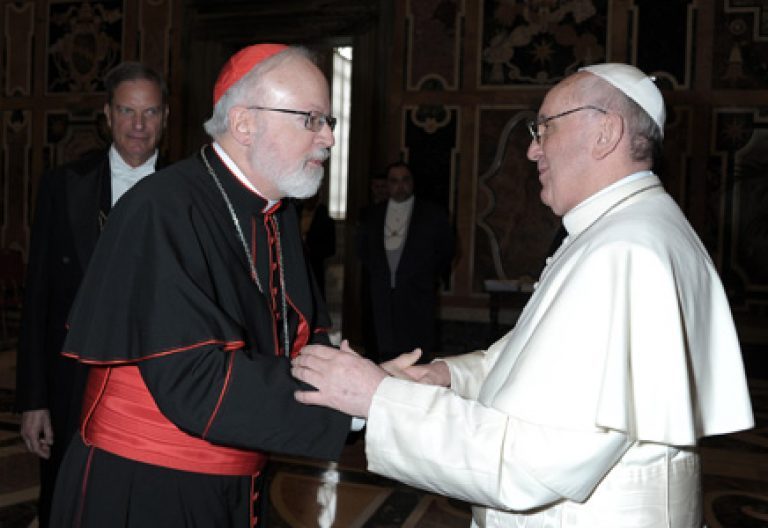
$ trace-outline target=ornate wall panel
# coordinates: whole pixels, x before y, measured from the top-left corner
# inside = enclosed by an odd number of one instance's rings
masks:
[[[686,89],[690,87],[693,61],[693,43],[696,37],[697,0],[669,0],[662,2],[651,0],[634,0],[629,21],[630,36],[628,60],[644,71],[657,77],[661,86],[679,89]]]
[[[479,293],[483,291],[483,280],[489,278],[516,279],[526,275],[534,278],[538,276],[551,245],[559,223],[557,218],[540,200],[540,186],[535,165],[525,157],[531,139],[525,124],[536,113],[523,107],[507,106],[488,107],[480,106],[477,112],[477,190],[473,290]]]
[[[3,30],[7,47],[5,57],[6,61],[4,91],[4,96],[8,97],[29,96],[31,91],[31,73],[30,65],[33,61],[32,47],[34,28],[35,5],[30,3],[24,4],[5,4],[4,23]]]
[[[31,148],[31,112],[18,110],[3,112],[2,124],[4,141],[2,147],[3,173],[0,182],[0,218],[2,222],[2,247],[19,249],[23,250],[26,246],[26,198],[28,191],[26,184],[27,180],[22,176],[29,173],[29,163]]]
[[[48,35],[47,92],[52,94],[57,93],[85,92],[103,91],[103,75],[120,61],[122,56],[122,2],[118,0],[103,0],[99,2],[51,2],[49,6],[48,24]]]
[[[449,211],[453,211],[456,196],[454,192],[457,166],[456,151],[458,142],[459,112],[457,108],[440,105],[421,105],[417,107],[405,107],[403,111],[403,151],[404,157],[412,167],[415,175],[415,191],[418,195],[443,206]]]
[[[139,6],[139,31],[141,40],[142,60],[148,65],[158,71],[163,72],[169,71],[172,19],[172,0],[142,0]]]
[[[46,114],[46,125],[45,148],[53,165],[58,165],[81,158],[98,150],[105,149],[110,142],[110,136],[103,113],[99,110],[91,110],[82,112],[52,111]]]
[[[665,126],[664,145],[664,152],[660,165],[654,168],[662,180],[667,191],[685,211],[693,198],[689,193],[693,184],[690,172],[690,160],[694,154],[692,140],[693,132],[693,119],[694,109],[688,105],[673,105],[667,104],[667,121]],[[695,179],[700,179],[702,175],[697,175]]]
[[[768,3],[764,0],[719,0],[716,5],[713,58],[715,68],[712,84],[716,89],[768,89],[768,12]]]
[[[407,49],[406,82],[408,90],[456,90],[459,84],[460,60],[460,47],[464,14],[464,0],[408,0],[407,5],[407,32],[408,44]]]
[[[482,0],[481,62],[479,86],[496,87],[503,85],[530,85],[553,84],[585,64],[603,62],[606,56],[607,12],[607,0]]]
[[[714,111],[714,140],[713,151],[720,162],[713,166],[719,167],[721,206],[724,229],[720,238],[723,249],[722,270],[728,279],[729,291],[734,302],[745,309],[753,305],[768,305],[768,106],[757,109],[720,108]]]

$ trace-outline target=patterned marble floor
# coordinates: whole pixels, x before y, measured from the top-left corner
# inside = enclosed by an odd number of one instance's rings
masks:
[[[469,526],[469,509],[466,504],[425,493],[365,472],[364,440],[360,438],[347,445],[339,464],[319,464],[301,459],[277,458],[271,468],[270,498],[271,502],[270,527],[283,528],[337,527],[342,528],[448,528]],[[753,431],[706,439],[702,446],[705,515],[709,528],[768,528],[768,379],[750,378],[750,384],[758,425]],[[0,528],[25,528],[35,525],[35,498],[37,493],[36,460],[25,451],[18,433],[18,418],[10,412],[15,354],[11,349],[0,353]]]

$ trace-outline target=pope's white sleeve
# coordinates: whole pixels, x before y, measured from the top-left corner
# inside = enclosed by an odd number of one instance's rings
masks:
[[[488,374],[500,352],[504,350],[512,332],[511,330],[507,335],[495,342],[487,351],[480,350],[465,354],[440,358],[435,361],[444,361],[449,368],[451,379],[451,389],[456,393],[465,398],[476,399]]]
[[[630,445],[626,436],[618,432],[605,430],[577,431],[551,428],[525,422],[471,400],[464,399],[449,389],[413,383],[388,377],[376,391],[369,415],[366,438],[366,452],[369,470],[423,489],[469,502],[506,510],[526,510],[566,498],[577,501],[584,500]]]

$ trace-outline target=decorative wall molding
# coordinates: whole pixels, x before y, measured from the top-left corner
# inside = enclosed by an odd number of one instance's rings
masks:
[[[3,248],[13,248],[25,251],[27,244],[28,230],[27,226],[28,210],[28,186],[29,164],[32,140],[31,124],[32,112],[23,110],[2,112],[3,140],[2,149],[3,170],[0,182],[0,221],[2,221],[2,236],[0,241]]]
[[[402,140],[401,149],[402,155],[414,171],[416,193],[421,196],[443,206],[451,213],[455,210],[457,197],[455,193],[458,167],[457,158],[458,146],[460,142],[460,108],[454,105],[425,104],[416,106],[408,105],[402,107]]]
[[[464,0],[407,0],[406,13],[406,89],[431,91],[458,90],[460,83],[461,59],[464,14]]]
[[[524,276],[535,278],[543,265],[559,224],[557,217],[540,201],[540,187],[535,166],[525,155],[531,140],[525,123],[536,116],[534,111],[521,105],[480,105],[476,111],[477,178],[475,205],[476,240],[473,249],[473,290],[481,292],[484,279],[517,279]]]
[[[732,299],[737,305],[747,308],[752,305],[768,306],[768,176],[768,107],[758,109],[752,108],[716,108],[713,113],[713,154],[721,159],[720,190],[721,204],[723,261],[722,268],[728,282]]]
[[[551,85],[574,72],[582,65],[605,61],[607,37],[607,0],[560,0],[555,2],[540,0],[500,2],[496,0],[482,0],[479,65],[478,70],[478,86],[496,89],[504,87]]]
[[[4,19],[4,36],[6,47],[5,57],[6,61],[4,78],[5,78],[4,97],[16,97],[27,96],[31,95],[32,75],[32,70],[30,66],[33,62],[33,40],[35,19],[35,3],[17,4],[9,3],[5,6]]]
[[[716,2],[713,55],[714,74],[712,80],[712,87],[718,89],[768,89],[768,63],[765,59],[768,54],[768,3],[764,0],[721,0]]]
[[[138,29],[140,37],[141,61],[160,72],[170,71],[171,41],[171,30],[173,26],[172,14],[172,0],[142,0],[139,5],[138,22]]]
[[[123,14],[121,0],[103,0],[99,2],[59,2],[49,4],[47,41],[48,59],[46,81],[48,94],[80,92],[103,92],[103,75],[121,60],[122,54]]]
[[[678,90],[690,89],[694,59],[694,44],[697,39],[697,18],[699,14],[698,0],[667,2],[656,2],[648,0],[634,0],[628,14],[629,33],[628,38],[629,55],[628,60],[650,75],[654,75],[662,87]]]

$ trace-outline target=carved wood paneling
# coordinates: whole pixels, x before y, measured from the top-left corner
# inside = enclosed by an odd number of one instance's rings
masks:
[[[662,87],[676,89],[686,89],[690,87],[693,63],[692,61],[693,45],[697,36],[696,25],[698,11],[696,5],[698,0],[678,0],[663,2],[651,0],[634,0],[628,18],[629,51],[627,60],[649,74],[657,77]]]
[[[481,63],[479,85],[495,88],[506,86],[553,84],[576,70],[581,65],[604,61],[606,56],[607,0],[513,1],[483,0]]]
[[[462,28],[464,17],[464,0],[408,0],[407,5],[407,90],[456,90],[459,86],[460,79],[459,75],[460,69]]]
[[[453,210],[456,196],[452,191],[455,187],[456,162],[455,155],[458,142],[459,112],[457,108],[440,105],[421,105],[417,107],[403,107],[403,158],[407,160],[414,172],[415,192],[419,195],[444,207],[448,212]]]
[[[159,72],[166,72],[170,70],[171,39],[171,29],[173,25],[172,16],[172,0],[142,0],[139,5],[138,24],[138,29],[141,41],[141,61]]]
[[[473,289],[477,292],[483,292],[483,280],[492,278],[517,279],[522,276],[537,277],[548,253],[559,224],[558,219],[540,200],[540,185],[534,163],[526,159],[526,151],[530,143],[526,122],[535,116],[535,111],[521,106],[479,106],[478,111],[477,155],[478,167],[476,218]]]
[[[716,186],[714,195],[722,197],[719,209],[712,208],[713,213],[720,213],[718,224],[723,226],[719,239],[722,250],[722,269],[727,279],[732,300],[740,307],[749,309],[751,305],[768,305],[768,106],[761,108],[718,108],[714,109],[713,159],[713,179]]]
[[[715,66],[715,74],[712,80],[712,87],[719,89],[768,89],[768,23],[768,3],[764,0],[722,0],[716,3],[714,42],[713,62]]]
[[[6,50],[5,56],[6,60],[5,71],[4,96],[8,97],[29,96],[31,91],[32,72],[30,65],[33,61],[33,44],[35,4],[31,3],[5,5],[3,34],[5,38]]]
[[[99,2],[53,2],[49,4],[48,19],[47,47],[48,53],[46,82],[47,92],[51,94],[63,94],[75,92],[94,92],[103,91],[103,75],[121,61],[122,27],[123,14],[121,0],[103,0]]]
[[[31,148],[31,112],[18,110],[4,112],[2,121],[3,133],[2,157],[3,163],[3,173],[0,182],[0,218],[2,222],[2,247],[18,249],[24,251],[26,247],[27,225],[27,180],[25,176],[29,174],[29,164]]]

